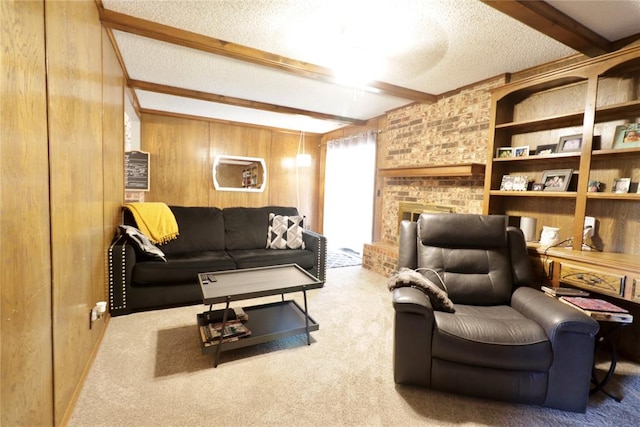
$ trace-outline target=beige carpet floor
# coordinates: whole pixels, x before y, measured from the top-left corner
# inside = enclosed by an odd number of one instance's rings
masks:
[[[395,385],[392,372],[392,341],[393,311],[385,278],[358,266],[328,270],[326,287],[308,292],[310,314],[320,325],[320,330],[312,333],[312,344],[308,346],[304,337],[296,337],[224,353],[218,368],[213,368],[213,356],[201,354],[195,322],[196,314],[205,308],[201,305],[121,316],[110,320],[104,339],[69,422],[70,426],[430,426],[462,425],[471,426],[640,426],[640,366],[621,361],[608,389],[625,397],[620,404],[600,393],[592,395],[587,414],[574,414],[546,408],[490,401]],[[241,303],[248,305],[258,302],[277,301],[279,296]]]

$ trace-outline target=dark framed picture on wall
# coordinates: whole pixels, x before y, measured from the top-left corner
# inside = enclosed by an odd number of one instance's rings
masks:
[[[557,152],[577,152],[581,151],[582,145],[582,134],[578,134],[576,135],[564,136],[560,138],[559,142],[557,146],[558,147]]]

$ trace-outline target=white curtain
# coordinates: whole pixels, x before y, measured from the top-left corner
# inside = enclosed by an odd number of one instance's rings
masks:
[[[329,247],[335,249],[350,249],[361,254],[365,243],[370,243],[372,239],[373,208],[375,180],[376,132],[369,131],[365,133],[343,138],[328,141],[327,146],[325,182],[324,227],[323,233],[327,238]]]

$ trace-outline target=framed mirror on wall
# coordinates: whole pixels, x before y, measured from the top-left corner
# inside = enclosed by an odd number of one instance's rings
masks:
[[[212,171],[213,177],[214,188],[219,191],[259,192],[263,192],[266,184],[266,165],[264,159],[259,158],[225,155],[219,155],[215,157]]]

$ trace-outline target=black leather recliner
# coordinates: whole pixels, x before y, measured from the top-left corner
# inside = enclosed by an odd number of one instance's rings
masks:
[[[583,313],[528,286],[533,284],[533,273],[521,229],[507,226],[506,217],[496,215],[442,214],[422,214],[416,222],[402,221],[400,229],[399,268],[419,269],[429,279],[443,289],[435,272],[441,277],[456,312],[435,311],[428,296],[416,287],[400,287],[392,291],[395,313],[394,338],[394,378],[396,383],[416,385],[449,392],[506,401],[533,404],[577,412],[586,412],[594,353],[594,340],[599,328],[598,323]]]

